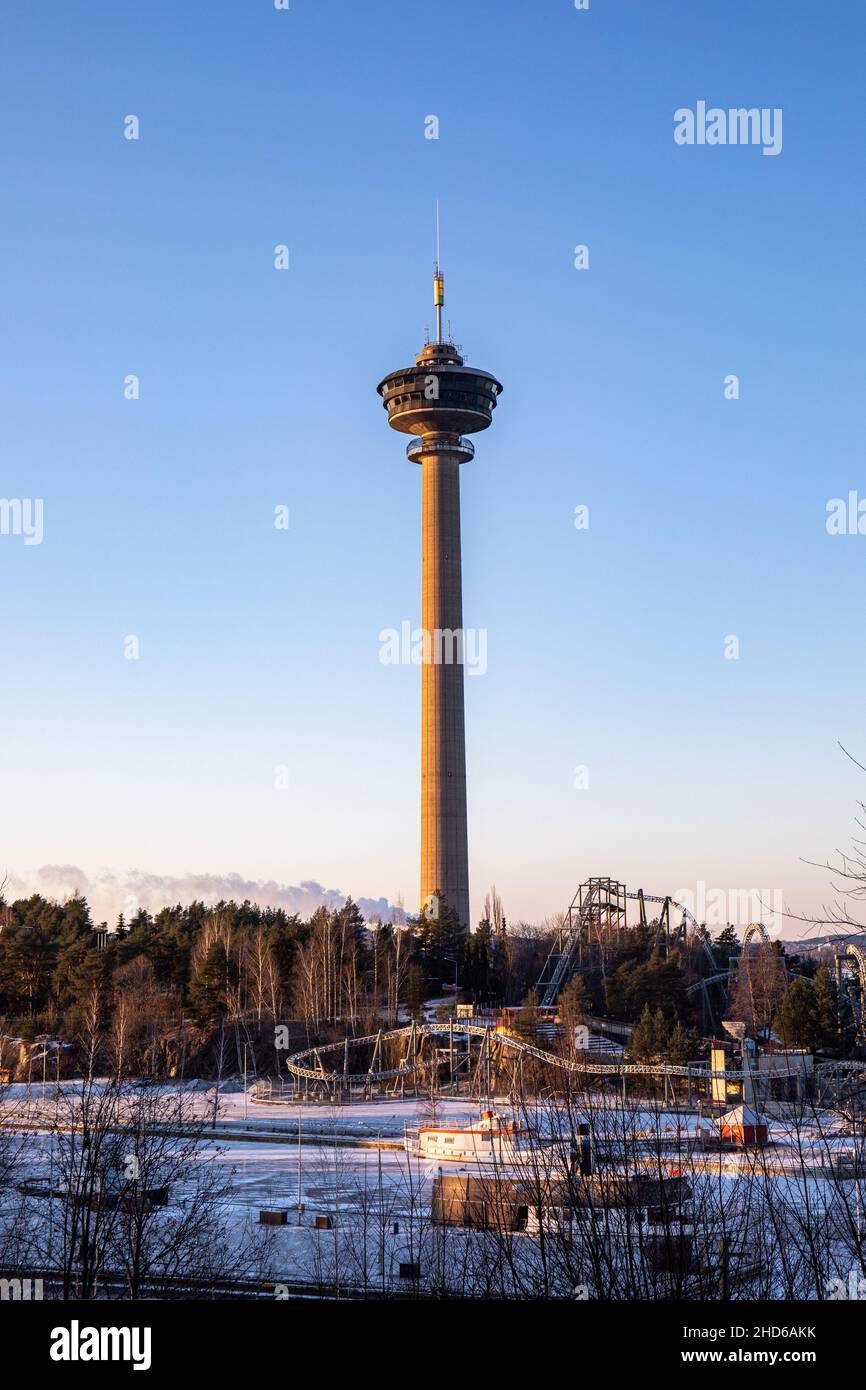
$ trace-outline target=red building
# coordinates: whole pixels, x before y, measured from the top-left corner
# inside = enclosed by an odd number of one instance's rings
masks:
[[[742,1146],[762,1146],[768,1142],[768,1127],[766,1121],[745,1104],[740,1104],[721,1116],[717,1122],[722,1141]]]

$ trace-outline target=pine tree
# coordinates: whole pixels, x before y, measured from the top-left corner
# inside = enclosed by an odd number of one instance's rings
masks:
[[[568,1037],[573,1039],[575,1026],[586,1021],[591,1012],[590,1003],[583,978],[576,974],[560,993],[558,1003],[558,1017]]]
[[[530,990],[526,995],[516,1019],[516,1030],[522,1039],[533,1044],[537,1043],[538,1017],[537,997],[534,990]]]
[[[671,1065],[685,1066],[694,1056],[696,1050],[697,1042],[692,1032],[685,1031],[678,1020],[670,1035],[666,1050],[667,1059]]]
[[[735,928],[729,924],[715,938],[714,947],[717,958],[727,961],[739,954],[740,950],[740,943]]]
[[[628,1054],[637,1061],[649,1062],[666,1053],[669,1037],[669,1030],[661,1009],[653,1010],[647,1002],[638,1021],[632,1030],[628,1044]]]
[[[813,1047],[818,1030],[818,1018],[815,993],[812,983],[798,976],[788,985],[773,1020],[774,1029],[786,1047]]]
[[[834,981],[826,967],[820,967],[816,973],[813,982],[815,1004],[816,1026],[814,1046],[823,1050],[836,1051],[840,1048],[841,1036],[839,1003]]]
[[[207,1023],[224,1017],[228,1010],[228,995],[230,987],[237,982],[237,966],[227,953],[224,944],[218,940],[210,947],[190,985],[189,996],[191,1009],[200,1022]]]
[[[464,961],[466,948],[465,933],[454,910],[438,890],[433,896],[432,909],[422,912],[418,920],[418,937],[425,978],[425,986],[429,989],[439,989],[444,984],[453,984]]]
[[[421,968],[417,963],[413,962],[407,972],[404,999],[406,1008],[413,1019],[420,1020],[423,1015],[423,1004],[425,996],[424,978]]]

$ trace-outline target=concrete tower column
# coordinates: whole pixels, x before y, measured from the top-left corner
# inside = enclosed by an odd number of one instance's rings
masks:
[[[377,385],[392,428],[411,437],[406,456],[422,468],[422,626],[426,642],[422,666],[421,911],[435,916],[437,891],[467,931],[470,925],[464,710],[464,665],[459,468],[476,452],[468,435],[487,429],[503,387],[489,371],[467,365],[454,343],[441,337],[444,285],[438,264],[434,276],[434,302],[437,313],[437,339],[424,345],[414,364],[390,373]]]
[[[433,896],[440,890],[446,903],[455,910],[462,925],[469,925],[468,847],[466,790],[459,457],[456,438],[452,450],[435,451],[435,444],[422,440],[422,626],[426,637],[422,673],[421,816],[421,904],[436,912]]]

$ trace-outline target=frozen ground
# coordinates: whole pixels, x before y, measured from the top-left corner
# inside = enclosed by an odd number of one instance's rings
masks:
[[[341,1105],[318,1101],[284,1103],[255,1101],[236,1080],[222,1082],[216,1107],[215,1131],[221,1142],[230,1142],[234,1152],[246,1137],[262,1134],[296,1147],[299,1129],[303,1141],[332,1136],[338,1144],[341,1138],[393,1144],[402,1140],[405,1128],[430,1123],[458,1127],[476,1120],[487,1103],[463,1098],[437,1100],[434,1108],[429,1097],[381,1098]],[[698,1126],[709,1127],[709,1121],[677,1108],[642,1108],[634,1101],[624,1114],[617,1094],[594,1093],[574,1117],[591,1120],[594,1134],[616,1134],[618,1138],[662,1138],[673,1144],[694,1134]],[[828,1111],[807,1113],[799,1120],[770,1120],[770,1153],[779,1162],[811,1155],[817,1162],[829,1149],[851,1152],[857,1144],[838,1115]],[[7,1086],[0,1091],[0,1123],[55,1123],[58,1113],[57,1086],[50,1082]],[[196,1081],[144,1090],[183,1096],[186,1117],[205,1123],[214,1121],[215,1088],[212,1082]],[[552,1110],[545,1104],[535,1112],[530,1102],[522,1117],[542,1132],[551,1125]],[[81,1088],[80,1081],[61,1082],[61,1106],[64,1114]],[[496,1101],[494,1106],[504,1116],[516,1113],[506,1104]],[[268,1151],[282,1147],[261,1142]]]
[[[432,1184],[441,1163],[409,1157],[399,1145],[405,1127],[433,1119],[429,1098],[379,1099],[350,1105],[253,1103],[236,1084],[222,1088],[216,1135],[198,1146],[199,1161],[216,1166],[228,1178],[229,1198],[224,1209],[225,1230],[251,1234],[268,1249],[268,1269],[275,1280],[356,1284],[368,1279],[399,1288],[399,1264],[416,1260],[423,1247],[425,1270],[451,1249],[462,1259],[469,1244],[477,1245],[479,1264],[472,1278],[482,1278],[484,1256],[477,1238],[462,1230],[445,1232],[429,1225]],[[700,1121],[693,1113],[633,1108],[624,1117],[615,1096],[592,1096],[592,1128],[600,1142],[625,1143],[635,1160],[633,1141],[658,1136],[667,1141],[664,1162],[670,1172],[715,1173],[725,1190],[736,1191],[738,1178],[747,1177],[754,1160],[752,1154],[684,1155],[683,1150]],[[825,1187],[823,1170],[828,1150],[853,1152],[861,1142],[843,1134],[840,1122],[829,1113],[800,1124],[773,1121],[766,1165],[785,1200],[801,1201],[805,1188],[819,1197]],[[52,1084],[40,1084],[4,1088],[0,1102],[0,1117],[7,1125],[47,1124],[73,1100],[81,1085],[64,1082],[59,1099]],[[52,1140],[48,1132],[27,1130],[23,1168],[34,1176],[47,1173]],[[479,1116],[479,1102],[457,1099],[436,1102],[436,1123],[461,1127]],[[182,1087],[191,1112],[207,1120],[213,1115],[214,1085],[198,1082]],[[289,1225],[266,1229],[257,1226],[261,1208],[287,1210]],[[329,1215],[335,1223],[332,1229],[316,1230],[315,1216]],[[801,1152],[813,1174],[805,1179],[797,1173]],[[448,1173],[473,1171],[472,1165],[445,1164]],[[172,1202],[184,1200],[182,1185],[172,1192]],[[307,1143],[297,1144],[298,1124]],[[652,1166],[652,1143],[644,1149]],[[393,1146],[378,1148],[380,1138]]]
[[[217,1125],[221,1133],[229,1130],[277,1132],[295,1140],[300,1120],[302,1134],[344,1135],[368,1139],[402,1139],[405,1124],[413,1125],[423,1118],[430,1123],[433,1113],[429,1098],[383,1098],[343,1105],[311,1101],[286,1104],[254,1101],[251,1094],[245,1098],[241,1084],[230,1081],[221,1084],[218,1102]],[[0,1119],[27,1118],[33,1121],[54,1119],[57,1109],[56,1085],[49,1081],[44,1088],[41,1083],[9,1085],[0,1091]],[[160,1087],[162,1091],[184,1092],[187,1116],[203,1121],[212,1121],[215,1099],[213,1083],[191,1082],[184,1086]],[[436,1102],[435,1112],[438,1118],[459,1126],[479,1115],[479,1102],[457,1099]],[[72,1099],[81,1088],[80,1082],[62,1082],[62,1097]]]

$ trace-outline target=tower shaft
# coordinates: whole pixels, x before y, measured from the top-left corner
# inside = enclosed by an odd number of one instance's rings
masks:
[[[462,605],[461,544],[459,467],[474,457],[474,447],[467,435],[488,429],[502,386],[489,372],[467,365],[453,341],[442,341],[441,318],[445,287],[437,260],[434,278],[434,303],[437,313],[437,341],[426,343],[412,365],[390,373],[377,385],[392,428],[411,437],[406,457],[422,466],[422,624],[424,644],[422,664],[421,912],[434,920],[443,901],[466,931],[470,923],[464,709],[464,639]]]
[[[425,449],[422,464],[422,624],[426,639],[422,669],[421,813],[421,904],[435,913],[434,895],[439,891],[465,928],[469,923],[468,846],[466,786],[459,461],[452,452],[429,452]]]

